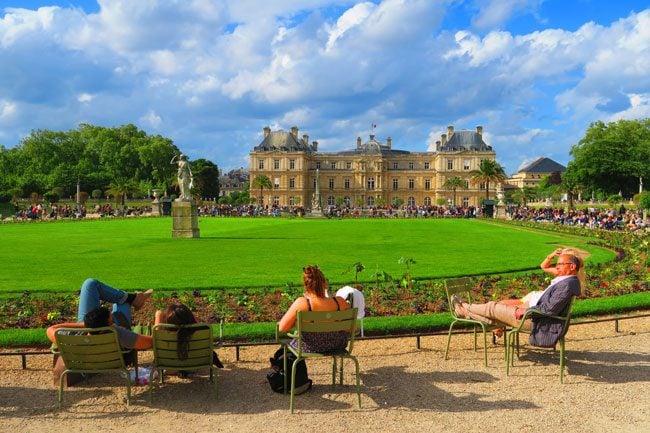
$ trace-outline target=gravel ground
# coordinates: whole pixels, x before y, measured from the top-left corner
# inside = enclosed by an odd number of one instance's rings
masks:
[[[445,431],[476,430],[500,432],[642,432],[650,429],[650,317],[620,321],[619,333],[615,333],[613,322],[573,326],[568,337],[565,384],[559,384],[558,355],[545,351],[524,351],[507,378],[505,374],[502,345],[489,349],[489,368],[482,365],[482,351],[473,352],[470,335],[454,336],[449,361],[442,360],[447,337],[423,337],[419,351],[415,346],[415,338],[361,341],[355,347],[362,369],[362,409],[358,408],[353,386],[329,386],[330,363],[323,361],[310,361],[309,371],[315,385],[309,393],[297,397],[296,414],[289,416],[289,397],[273,393],[267,385],[268,358],[276,348],[272,346],[241,348],[241,361],[235,361],[235,348],[221,349],[220,355],[226,366],[219,374],[218,397],[214,398],[206,375],[198,375],[191,379],[170,377],[162,388],[154,390],[154,404],[149,404],[145,386],[135,386],[130,407],[124,405],[125,387],[119,377],[108,375],[94,376],[89,383],[65,390],[63,410],[56,410],[56,387],[52,385],[51,356],[29,356],[27,370],[21,370],[20,357],[0,357],[0,432],[84,431],[120,432],[155,431],[159,433],[186,431],[206,432],[239,431],[287,432],[314,429],[326,432],[369,431]],[[345,384],[352,384],[352,365],[347,365]],[[140,363],[149,361],[145,353]]]

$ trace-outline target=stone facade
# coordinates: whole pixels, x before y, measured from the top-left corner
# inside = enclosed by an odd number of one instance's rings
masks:
[[[224,175],[219,175],[220,197],[229,196],[234,192],[238,192],[243,193],[247,185],[246,184],[249,180],[249,172],[242,167],[242,168],[232,170]]]
[[[566,170],[566,167],[546,157],[540,157],[531,163],[518,170],[518,172],[510,177],[506,182],[510,185],[518,188],[529,187],[537,187],[543,178],[551,175],[555,173],[563,174]]]
[[[442,134],[434,151],[412,152],[394,148],[390,136],[382,144],[373,133],[365,143],[358,136],[355,149],[336,152],[319,152],[316,140],[310,143],[308,135],[299,136],[297,127],[293,127],[290,132],[280,130],[272,132],[269,127],[265,127],[263,141],[250,152],[250,181],[261,175],[267,175],[273,186],[272,190],[264,192],[264,205],[285,207],[302,206],[309,208],[316,189],[315,185],[318,169],[320,194],[323,209],[336,205],[384,207],[399,199],[407,206],[423,206],[436,205],[440,202],[451,203],[453,192],[442,187],[446,179],[456,176],[466,179],[466,187],[456,189],[457,206],[478,206],[481,198],[485,197],[485,185],[471,183],[470,171],[478,169],[481,160],[496,158],[495,151],[482,140],[483,128],[479,126],[475,131],[461,130],[455,132],[453,126],[449,126],[446,134]],[[256,197],[259,193],[253,190],[250,197]]]

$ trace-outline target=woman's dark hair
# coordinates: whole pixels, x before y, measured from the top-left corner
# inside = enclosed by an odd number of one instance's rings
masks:
[[[163,322],[165,323],[177,325],[187,325],[197,323],[196,319],[191,310],[183,304],[170,304],[163,313]],[[183,360],[188,358],[189,342],[193,334],[194,330],[185,328],[178,328],[177,335],[178,339],[177,352],[178,358]]]
[[[99,307],[86,313],[84,317],[84,326],[87,328],[97,328],[109,326],[110,311],[105,307]]]

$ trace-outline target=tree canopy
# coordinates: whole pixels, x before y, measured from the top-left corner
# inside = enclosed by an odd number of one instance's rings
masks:
[[[574,159],[569,163],[565,175],[573,177],[573,183],[582,185],[586,192],[606,196],[621,192],[624,197],[630,197],[639,191],[639,178],[650,179],[650,118],[641,120],[622,120],[605,124],[601,121],[592,123],[579,143],[573,146],[570,152]]]
[[[0,146],[0,192],[4,191],[6,195],[28,196],[33,193],[42,195],[46,192],[56,191],[61,197],[71,196],[75,193],[78,181],[83,192],[122,190],[127,193],[145,195],[153,188],[169,191],[175,178],[175,167],[169,163],[173,155],[181,154],[171,139],[156,135],[150,135],[131,124],[115,127],[105,127],[82,124],[78,128],[67,132],[44,130],[34,130],[15,147],[10,149]],[[218,196],[217,166],[208,160],[196,160],[200,184],[208,193],[201,192],[202,196]]]

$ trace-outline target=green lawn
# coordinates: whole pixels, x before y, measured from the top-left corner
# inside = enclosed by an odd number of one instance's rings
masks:
[[[531,232],[512,227],[490,225],[478,220],[445,219],[383,220],[366,219],[348,220],[317,220],[272,218],[204,218],[200,220],[201,239],[171,239],[171,218],[146,218],[142,219],[118,219],[0,225],[0,293],[31,291],[69,291],[78,289],[85,278],[96,277],[120,288],[133,289],[148,288],[281,287],[290,282],[300,285],[301,269],[305,264],[319,264],[332,284],[349,283],[355,278],[352,272],[345,272],[354,262],[362,262],[367,269],[358,277],[368,282],[377,269],[399,277],[405,268],[397,262],[401,256],[413,258],[412,275],[417,278],[434,278],[464,275],[479,275],[537,268],[544,256],[558,245],[571,245],[592,252],[588,262],[601,262],[613,259],[613,252],[585,244],[587,240],[548,233]]]

